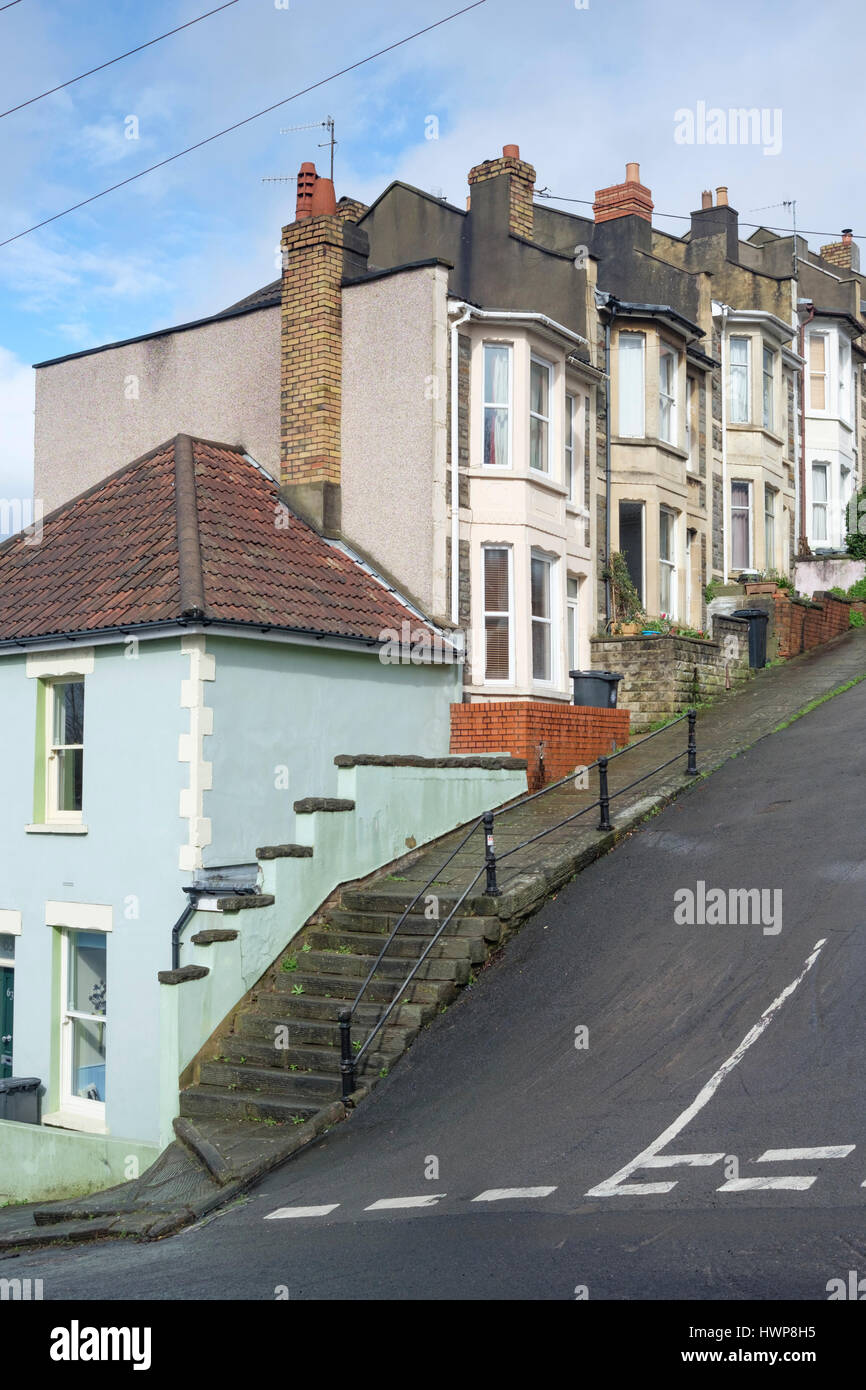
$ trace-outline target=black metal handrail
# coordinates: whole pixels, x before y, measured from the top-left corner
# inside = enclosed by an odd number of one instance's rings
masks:
[[[342,1093],[344,1100],[354,1092],[357,1066],[393,1012],[404,993],[482,875],[486,874],[485,897],[501,896],[497,880],[498,863],[598,807],[600,811],[598,831],[611,831],[610,802],[683,757],[687,757],[687,775],[697,775],[696,725],[697,711],[690,709],[638,741],[597,760],[579,771],[587,773],[598,767],[599,795],[596,800],[497,856],[493,833],[494,818],[514,811],[574,780],[577,769],[561,779],[493,811],[488,811],[475,821],[461,840],[399,916],[350,1007],[340,1010],[338,1017],[340,1026]],[[439,876],[482,825],[484,832],[484,861],[409,971],[386,1008],[377,1020],[359,1049],[354,1052],[351,1035],[352,1021],[370,983],[402,926],[416,905],[437,880]],[[608,765],[616,758],[641,746],[659,733],[665,732],[684,719],[688,720],[687,748],[611,795],[608,784]]]

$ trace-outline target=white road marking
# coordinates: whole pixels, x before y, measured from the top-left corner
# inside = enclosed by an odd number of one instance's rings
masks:
[[[725,1153],[693,1153],[689,1154],[660,1155],[647,1159],[643,1166],[647,1168],[662,1168],[679,1165],[700,1166],[709,1166],[722,1160],[726,1155]]]
[[[710,1100],[726,1077],[738,1064],[751,1046],[758,1040],[785,1002],[795,991],[815,963],[826,941],[823,937],[816,943],[801,972],[777,997],[762,1014],[757,1024],[747,1033],[733,1053],[717,1070],[701,1090],[688,1108],[651,1144],[634,1159],[608,1179],[589,1190],[587,1196],[606,1197],[618,1195],[667,1193],[676,1185],[676,1181],[664,1183],[625,1184],[625,1180],[642,1167],[647,1167],[647,1160],[657,1157],[662,1149],[678,1135]]]
[[[759,1163],[766,1162],[803,1161],[839,1158],[845,1158],[853,1151],[856,1145],[847,1145],[775,1149],[766,1150],[761,1156],[754,1161]]]
[[[492,1189],[486,1190],[471,1200],[475,1202],[486,1201],[488,1202],[509,1199],[526,1198],[530,1199],[546,1197],[555,1191],[557,1187],[526,1187],[522,1188]]]
[[[325,1216],[337,1208],[341,1204],[335,1203],[329,1205],[298,1207],[283,1207],[268,1214],[264,1219],[278,1219]]]
[[[405,1197],[401,1198],[381,1199],[367,1206],[364,1210],[369,1211],[392,1209],[414,1208],[431,1206],[448,1194],[426,1194],[422,1196]]]
[[[765,1177],[730,1179],[716,1190],[720,1192],[737,1192],[760,1190],[805,1190],[812,1186],[816,1180],[816,1175],[805,1176]]]

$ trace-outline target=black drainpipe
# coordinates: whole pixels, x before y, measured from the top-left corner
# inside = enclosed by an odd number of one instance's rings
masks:
[[[607,302],[608,317],[605,326],[605,370],[606,374],[605,397],[606,440],[605,455],[606,517],[605,522],[605,566],[610,574],[611,556],[610,552],[611,546],[611,326],[616,314],[616,301],[610,296]],[[606,626],[611,620],[611,580],[609,576],[605,582],[605,614]]]

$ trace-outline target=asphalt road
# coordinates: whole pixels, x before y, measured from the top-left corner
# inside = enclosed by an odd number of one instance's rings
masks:
[[[828,1280],[866,1273],[866,1008],[866,869],[863,803],[866,682],[756,745],[688,793],[564,889],[426,1032],[355,1116],[262,1183],[245,1200],[179,1236],[153,1246],[112,1243],[31,1254],[0,1266],[0,1273],[43,1279],[45,1299],[575,1299],[826,1300]],[[701,880],[708,889],[768,889],[761,920],[730,924],[676,921],[676,906]],[[554,1189],[530,1195],[475,1199],[499,1189]],[[376,1202],[420,1198],[425,1205],[368,1209]],[[327,1213],[273,1217],[277,1210],[309,1207]]]

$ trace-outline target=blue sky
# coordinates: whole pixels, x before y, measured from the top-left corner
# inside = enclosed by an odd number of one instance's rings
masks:
[[[484,5],[216,142],[0,250],[0,498],[29,497],[32,485],[32,363],[214,312],[275,278],[280,227],[293,217],[294,185],[262,183],[263,176],[293,174],[308,157],[327,173],[327,150],[317,150],[318,130],[281,136],[280,128],[335,116],[337,133],[336,191],[371,200],[395,177],[441,193],[462,206],[469,167],[514,142],[537,168],[539,184],[560,195],[591,200],[597,188],[622,180],[626,160],[637,160],[660,213],[687,213],[700,202],[700,189],[725,183],[742,219],[789,225],[789,211],[768,205],[795,198],[799,227],[816,231],[812,245],[834,238],[844,225],[865,234],[861,75],[866,16],[855,5],[797,0],[654,0],[535,0],[488,0]],[[0,241],[459,8],[461,0],[390,1],[240,0],[230,8],[47,99],[0,119]],[[5,109],[215,7],[215,0],[23,0],[0,14],[0,109]],[[675,112],[707,107],[756,107],[782,111],[782,151],[768,157],[759,146],[683,145],[674,140]],[[129,116],[138,118],[138,139],[125,138]],[[426,139],[431,114],[437,116],[439,139]],[[687,225],[658,218],[671,231]]]

